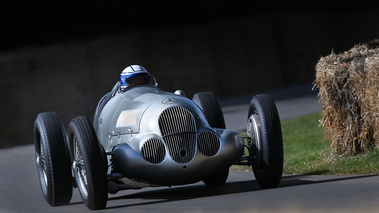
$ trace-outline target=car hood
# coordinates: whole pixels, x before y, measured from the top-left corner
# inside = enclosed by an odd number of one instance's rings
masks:
[[[173,107],[178,107],[186,109],[193,115],[196,122],[196,126],[200,127],[208,124],[200,108],[188,98],[168,92],[162,90],[155,87],[149,87],[141,86],[126,91],[122,93],[118,93],[106,104],[99,117],[98,136],[100,141],[108,140],[107,138],[111,135],[133,134],[155,132],[155,134],[159,134],[158,121],[159,117],[164,110]]]

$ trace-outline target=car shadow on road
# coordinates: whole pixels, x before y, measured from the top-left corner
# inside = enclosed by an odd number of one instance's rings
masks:
[[[189,185],[170,188],[163,188],[156,189],[152,188],[148,191],[139,192],[122,196],[110,198],[109,201],[121,200],[136,199],[140,201],[123,205],[114,206],[110,203],[107,209],[123,208],[170,202],[188,200],[200,198],[242,193],[255,191],[268,190],[276,190],[277,188],[271,189],[262,189],[256,180],[252,180],[248,181],[244,181],[228,182],[224,185],[219,187],[208,187],[202,184]],[[288,175],[283,176],[278,188],[301,186],[299,185],[318,184],[332,182],[342,181],[372,177],[377,175],[367,175],[345,176],[332,176]]]
[[[187,200],[208,197],[231,194],[247,192],[259,190],[261,189],[257,182],[254,180],[251,181],[229,182],[222,186],[216,187],[208,187],[203,184],[188,185],[184,186],[179,186],[171,188],[163,188],[157,189],[151,188],[151,191],[147,191],[139,192],[132,194],[118,197],[110,198],[109,201],[115,200],[126,199],[124,200],[133,199],[140,199],[143,201],[136,203],[131,203],[123,205],[115,206],[110,206],[106,209],[120,208],[137,206],[153,204],[170,202]]]

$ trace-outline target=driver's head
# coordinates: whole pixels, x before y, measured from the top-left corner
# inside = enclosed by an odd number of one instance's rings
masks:
[[[139,65],[132,65],[127,67],[121,72],[119,83],[120,81],[120,89],[123,90],[129,87],[136,85],[155,85],[155,78],[149,74],[145,68]]]

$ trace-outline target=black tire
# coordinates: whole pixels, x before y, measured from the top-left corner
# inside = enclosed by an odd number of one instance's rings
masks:
[[[249,153],[256,157],[252,164],[254,174],[258,182],[262,188],[272,188],[277,187],[282,177],[283,165],[283,143],[280,119],[276,106],[274,102],[269,95],[263,94],[254,96],[250,104],[248,114],[248,123],[251,119],[255,119],[259,123],[258,127],[260,136],[260,140],[255,140],[260,142],[260,146],[251,144],[250,150],[254,153]],[[248,129],[248,135],[252,137],[253,131]],[[256,116],[251,117],[252,115]]]
[[[192,101],[200,108],[210,126],[216,128],[221,128],[225,129],[226,127],[223,114],[218,100],[212,92],[208,91],[206,92],[202,92],[196,93],[193,97]],[[219,186],[224,185],[228,177],[229,173],[229,169],[228,169],[207,179],[202,181],[209,187],[215,187]]]
[[[219,103],[218,100],[213,93],[208,91],[209,92],[202,92],[196,93],[193,97],[193,101],[202,111],[207,120],[210,125],[211,126],[217,128],[223,128],[225,129],[226,127],[223,114]]]
[[[56,112],[46,112],[38,114],[34,124],[34,142],[37,166],[37,171],[42,192],[45,199],[51,206],[69,205],[72,195],[72,179],[70,159],[64,126],[62,121],[59,117]]]
[[[216,187],[224,185],[228,177],[229,173],[229,169],[226,170],[208,179],[202,181],[206,184],[207,187]]]
[[[69,144],[71,157],[73,165],[73,172],[75,176],[76,183],[78,187],[80,196],[81,196],[84,203],[89,209],[93,210],[102,209],[106,207],[108,197],[107,188],[107,174],[106,166],[104,163],[104,152],[97,139],[97,137],[92,125],[86,117],[80,116],[72,120],[69,126]]]

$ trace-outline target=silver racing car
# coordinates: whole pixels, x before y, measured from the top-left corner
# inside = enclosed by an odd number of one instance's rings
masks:
[[[84,116],[74,117],[70,123],[67,135],[62,121],[55,112],[45,112],[38,114],[34,124],[34,142],[38,176],[44,198],[52,206],[66,205],[71,201],[73,187],[77,187],[85,205],[92,210],[105,208],[108,198],[108,193],[113,194],[121,190],[158,186],[171,186],[189,184],[202,181],[209,187],[221,186],[226,182],[229,172],[229,167],[234,164],[252,166],[255,177],[262,188],[270,188],[277,187],[281,179],[283,164],[283,146],[280,119],[274,102],[268,95],[257,95],[252,98],[247,115],[247,134],[243,135],[235,131],[226,129],[223,114],[217,98],[210,92],[201,92],[194,95],[192,99],[185,97],[184,92],[179,90],[173,93],[159,89],[153,77],[142,67],[134,65],[123,70],[119,82],[100,100],[95,113],[93,124]]]

